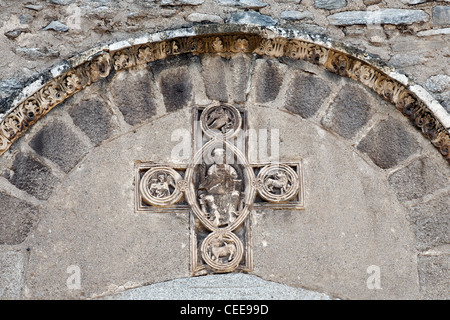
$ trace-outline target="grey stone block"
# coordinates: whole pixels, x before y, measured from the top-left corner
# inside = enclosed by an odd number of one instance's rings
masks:
[[[44,127],[35,135],[29,144],[38,154],[49,159],[60,166],[63,171],[67,173],[77,164],[88,151],[88,147],[68,128],[66,124],[59,120],[55,120]]]
[[[256,94],[256,101],[262,103],[269,102],[275,100],[278,95],[280,89],[283,82],[283,75],[278,65],[278,63],[270,60],[264,60],[261,64],[257,71],[255,88]]]
[[[418,268],[420,288],[423,295],[423,298],[436,300],[440,299],[449,300],[450,276],[450,255],[442,255],[440,256],[418,256]]]
[[[30,156],[22,153],[18,153],[15,158],[12,167],[13,175],[9,177],[9,181],[18,188],[28,193],[41,200],[47,200],[50,196],[54,188],[54,185],[59,182],[59,179],[52,174],[52,170],[44,164]]]
[[[203,69],[202,74],[203,75],[206,93],[209,99],[224,102],[228,102],[228,96],[226,83],[225,70],[225,59],[221,57],[204,56],[202,60],[202,65]]]
[[[232,12],[231,14],[230,23],[241,24],[245,24],[265,26],[273,26],[277,24],[278,20],[266,15],[263,15],[257,12],[251,11],[247,11],[243,12]]]
[[[330,10],[343,8],[343,7],[347,6],[347,1],[345,0],[315,0],[315,7],[317,8]]]
[[[139,73],[126,71],[119,74],[112,80],[111,85],[113,100],[123,115],[126,122],[131,125],[139,124],[147,120],[156,114],[156,108],[153,95],[150,76],[148,71],[140,72]]]
[[[438,25],[450,25],[450,6],[437,6],[433,8],[432,13],[433,20],[433,24]]]
[[[38,220],[39,212],[37,208],[25,202],[24,201],[8,195],[0,191],[0,245],[6,244],[9,245],[14,245],[22,243],[25,239],[36,221]]]
[[[410,209],[410,213],[407,218],[411,223],[416,236],[416,245],[418,250],[422,251],[445,244],[450,244],[450,194],[445,194],[439,198],[426,203],[422,203]]]
[[[341,136],[348,139],[352,138],[367,122],[370,116],[370,111],[369,98],[365,91],[358,87],[350,85],[346,85],[341,90],[331,106],[326,116],[322,120],[323,125],[337,133]]]
[[[231,74],[232,80],[232,86],[231,91],[234,102],[238,103],[242,103],[246,101],[247,88],[247,84],[249,76],[249,70],[250,60],[247,56],[243,55],[234,55],[230,60],[230,67],[232,75]]]
[[[68,111],[73,120],[74,124],[80,128],[91,140],[94,145],[97,145],[110,137],[113,131],[114,127],[112,120],[112,114],[102,101],[98,100],[86,100],[88,101],[83,101],[78,104],[71,107]]]
[[[331,300],[331,298],[325,294],[299,288],[296,288],[270,281],[264,280],[253,275],[239,274],[225,274],[221,275],[212,275],[179,279],[128,290],[116,295],[105,298],[111,300],[219,300],[313,300]]]
[[[220,16],[216,15],[207,14],[199,13],[195,13],[197,12],[193,13],[192,13],[186,17],[186,20],[190,22],[199,22],[197,23],[204,22],[223,23],[223,20]]]
[[[375,11],[349,11],[336,13],[328,17],[329,22],[334,25],[346,25],[365,24],[369,25],[384,24],[391,24],[395,25],[404,24],[410,24],[423,22],[427,22],[429,19],[429,15],[422,10],[396,9],[382,9]]]
[[[314,17],[312,13],[308,11],[304,11],[302,12],[293,10],[291,11],[283,11],[280,15],[281,18],[286,20],[293,21],[310,19],[310,20],[314,19]]]
[[[299,115],[304,118],[310,118],[315,114],[322,104],[323,100],[327,98],[331,91],[331,89],[327,82],[316,76],[302,73],[295,76],[288,90],[285,108],[290,111]]]
[[[429,77],[427,80],[425,84],[426,88],[430,91],[436,93],[441,93],[445,91],[446,90],[450,89],[450,76],[441,74],[442,75],[437,75]]]
[[[8,251],[4,252],[0,252],[0,299],[5,300],[9,300],[18,299],[21,297],[21,293],[23,280],[24,258],[21,252],[13,251]]]
[[[268,4],[258,0],[219,0],[218,3],[222,5],[228,6],[232,6],[244,9],[259,9],[267,6]]]
[[[192,80],[190,76],[187,68],[180,67],[178,68],[171,69],[162,73],[160,81],[160,86],[167,112],[172,112],[187,106],[192,97],[192,91],[193,87]]]
[[[389,183],[394,190],[399,201],[405,201],[418,199],[424,196],[442,188],[448,185],[448,183],[450,176],[446,176],[441,173],[437,165],[431,160],[427,158],[422,158],[413,162],[407,166],[391,174],[389,178]]]
[[[375,164],[384,169],[390,168],[397,165],[414,153],[420,149],[417,141],[408,131],[403,124],[393,119],[389,119],[381,122],[366,135],[361,141],[357,147],[359,150],[367,154]]]
[[[68,26],[64,24],[59,21],[53,21],[43,29],[44,31],[51,30],[52,30],[60,32],[66,32],[69,30]]]

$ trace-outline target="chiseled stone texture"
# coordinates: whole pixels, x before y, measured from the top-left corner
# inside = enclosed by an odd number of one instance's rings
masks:
[[[450,179],[448,172],[442,172],[434,162],[434,161],[428,158],[421,158],[414,161],[407,166],[391,174],[389,178],[389,182],[396,194],[399,201],[407,201],[417,199],[447,186]]]
[[[21,298],[21,295],[23,279],[24,259],[22,253],[18,251],[9,251],[1,252],[0,250],[0,300],[13,300]]]
[[[350,85],[345,85],[334,100],[327,115],[322,120],[322,124],[337,133],[341,136],[348,139],[352,138],[358,131],[363,126],[367,123],[370,115],[370,99],[366,92],[361,87]]]
[[[422,294],[425,299],[442,300],[449,300],[450,276],[450,254],[444,254],[446,255],[434,256],[418,256],[418,268],[420,284]]]
[[[340,12],[329,16],[328,19],[331,24],[340,26],[345,25],[349,25],[366,24],[370,25],[379,24],[391,24],[395,25],[404,24],[410,24],[422,22],[427,22],[429,19],[429,15],[422,10],[396,9],[387,8],[385,9],[380,9],[376,11],[354,11]]]
[[[26,238],[32,227],[33,227],[39,216],[39,211],[35,206],[31,205],[24,201],[11,196],[0,191],[0,245],[8,244],[9,245],[14,245],[22,243]]]
[[[422,251],[445,244],[450,244],[450,193],[447,193],[437,199],[419,204],[411,208],[407,218],[411,223],[416,235],[416,241],[417,249]]]
[[[387,120],[383,120],[363,138],[357,147],[362,152],[367,153],[375,164],[384,169],[390,168],[397,165],[419,150],[419,145],[417,141],[404,125],[398,121],[391,118]]]
[[[78,104],[71,106],[68,111],[73,120],[74,124],[80,128],[91,140],[94,145],[97,145],[112,135],[114,128],[112,117],[112,113],[110,111],[105,105],[103,101],[96,99],[83,101]]]
[[[327,98],[331,91],[329,84],[324,80],[317,76],[305,73],[298,73],[289,85],[285,106],[287,110],[299,115],[305,119],[313,116],[318,110],[323,102],[323,100]]]
[[[259,65],[256,69],[254,84],[256,93],[256,102],[262,103],[266,103],[275,100],[278,95],[280,89],[283,82],[283,73],[278,62],[271,60],[262,60],[258,61]]]
[[[172,112],[184,107],[189,103],[192,98],[192,91],[193,87],[192,80],[190,76],[189,71],[186,67],[179,67],[167,70],[162,72],[161,77],[160,84],[161,92],[163,96],[167,112]]]
[[[226,81],[225,67],[226,62],[225,59],[219,56],[204,56],[202,59],[202,65],[203,69],[202,74],[204,79],[206,94],[209,99],[224,102],[228,102],[228,95]]]
[[[112,81],[110,89],[115,103],[123,115],[126,122],[131,125],[136,125],[150,118],[156,114],[156,108],[154,100],[154,90],[152,87],[150,75],[146,69],[139,72],[127,71],[118,73]]]
[[[299,288],[290,287],[285,285],[270,281],[264,280],[254,275],[240,274],[218,274],[199,277],[194,277],[179,279],[128,290],[113,296],[104,298],[110,300],[331,300],[331,298],[325,294]]]
[[[237,103],[241,103],[245,102],[247,95],[247,84],[249,77],[250,62],[250,58],[243,54],[239,54],[234,56],[230,59],[231,83],[231,91],[233,100]]]
[[[59,120],[55,120],[42,128],[35,135],[29,144],[38,154],[49,159],[60,166],[63,171],[67,173],[77,164],[88,151],[88,146],[76,136],[72,130],[68,128],[66,124]]]
[[[46,200],[50,197],[55,185],[59,180],[52,172],[51,168],[30,155],[22,153],[18,153],[15,158],[11,168],[13,172],[12,176],[9,177],[9,181],[18,188],[41,200]]]
[[[432,12],[433,20],[433,24],[438,25],[450,25],[450,6],[437,6],[433,8]]]

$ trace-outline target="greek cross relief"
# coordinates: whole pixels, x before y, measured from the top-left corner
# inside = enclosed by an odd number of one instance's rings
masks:
[[[190,237],[191,275],[253,270],[253,263],[251,239],[251,223],[249,216],[253,209],[304,209],[304,203],[301,162],[291,163],[268,162],[264,163],[249,163],[248,156],[247,111],[243,108],[222,103],[203,107],[194,107],[192,121],[193,142],[190,162],[186,165],[167,165],[136,161],[136,212],[190,212]]]

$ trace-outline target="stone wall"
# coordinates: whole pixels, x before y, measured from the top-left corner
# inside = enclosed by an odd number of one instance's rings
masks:
[[[68,99],[34,126],[0,158],[0,297],[5,298],[89,298],[108,295],[123,289],[188,276],[189,220],[182,214],[144,216],[134,213],[133,165],[136,160],[169,161],[173,143],[164,132],[169,127],[186,127],[191,105],[221,101],[245,105],[252,114],[251,127],[281,127],[283,144],[281,156],[288,160],[304,159],[307,209],[302,213],[261,211],[253,213],[255,264],[254,274],[266,279],[321,292],[343,299],[448,298],[449,278],[449,166],[436,149],[393,105],[359,83],[326,70],[310,62],[245,54],[222,57],[213,54],[183,55],[119,70]],[[241,23],[301,29],[310,34],[322,34],[376,55],[423,86],[449,111],[448,37],[449,22],[447,2],[406,1],[190,1],[54,1],[0,2],[0,35],[3,57],[0,70],[1,113],[5,113],[24,86],[53,65],[91,48],[170,28],[180,28],[205,23]],[[384,290],[368,290],[365,283],[367,265],[380,265]],[[67,291],[67,267],[76,264],[83,270],[83,290]],[[159,138],[148,142],[148,132]]]

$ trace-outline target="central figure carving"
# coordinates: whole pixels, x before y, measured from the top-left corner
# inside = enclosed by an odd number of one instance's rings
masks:
[[[211,220],[216,227],[225,226],[234,222],[238,214],[238,208],[241,196],[241,188],[242,180],[238,178],[237,171],[230,165],[226,163],[225,150],[222,148],[215,148],[212,153],[214,163],[208,168],[206,175],[203,175],[199,185],[199,202],[203,212],[209,220]]]

